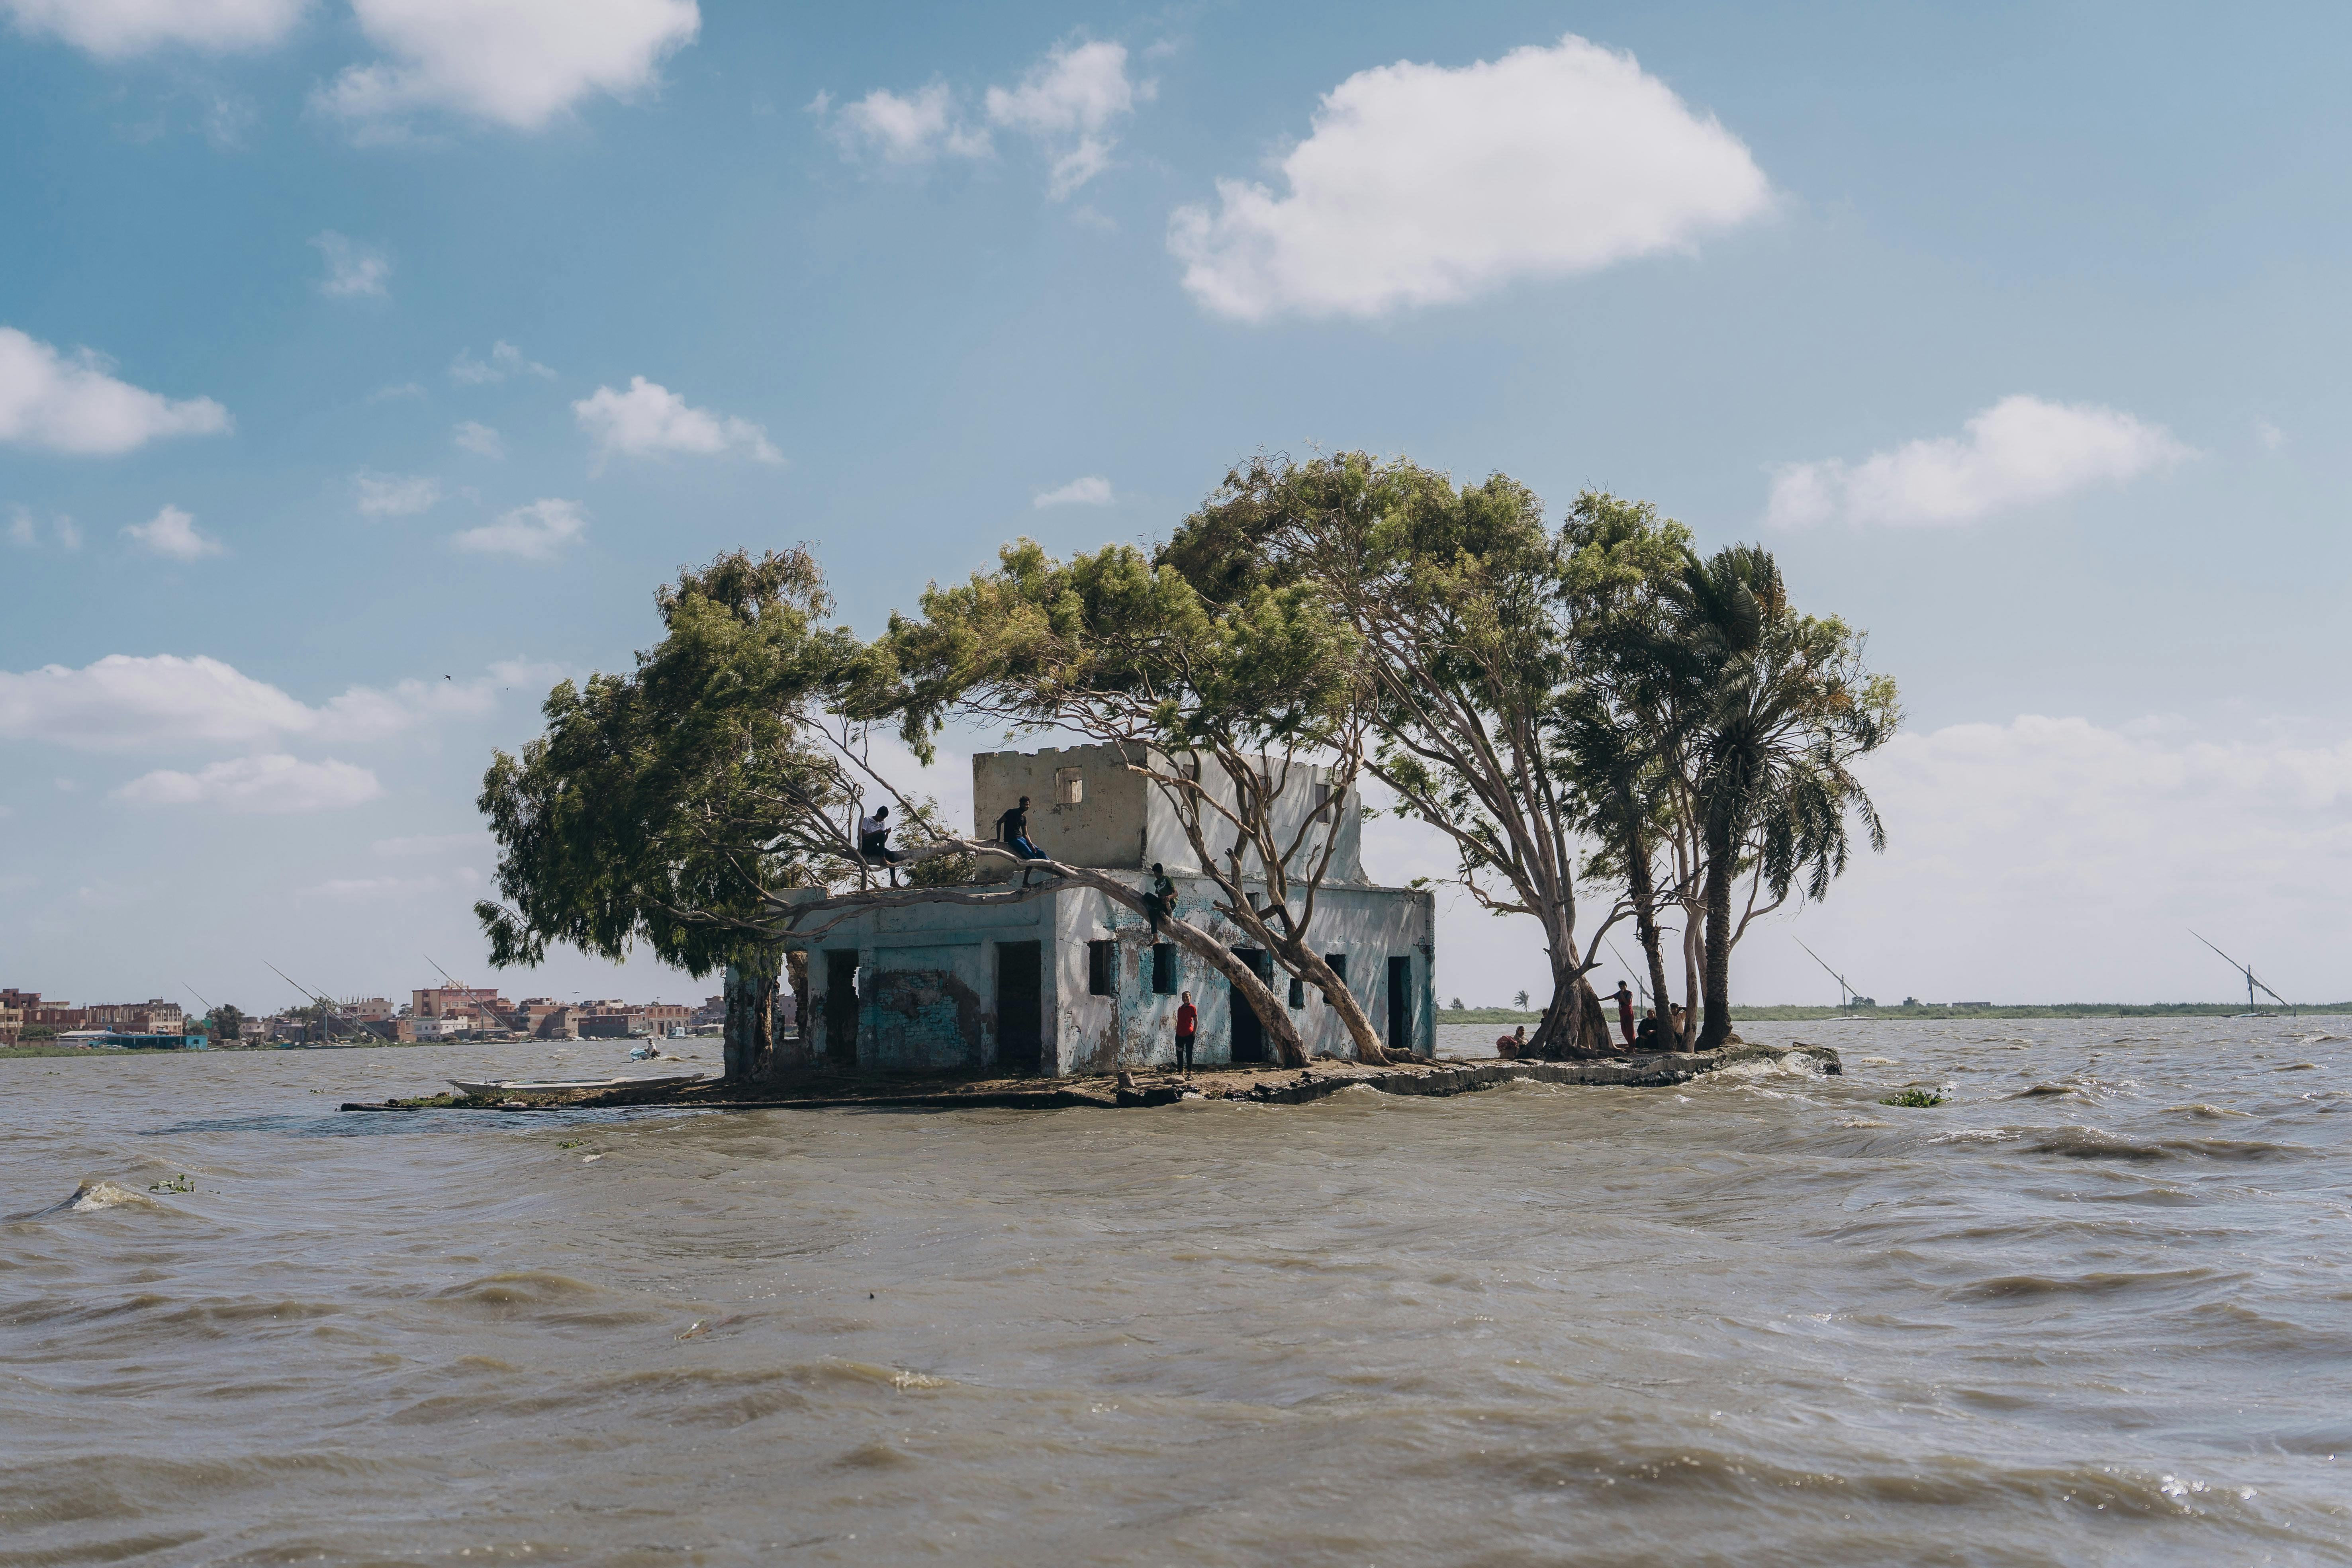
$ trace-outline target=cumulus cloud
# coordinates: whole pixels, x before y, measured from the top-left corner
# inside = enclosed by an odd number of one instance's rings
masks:
[[[283,40],[309,7],[310,0],[0,0],[0,7],[28,35],[54,37],[101,58],[115,59],[174,46],[222,52],[264,48]]]
[[[369,516],[404,516],[428,510],[442,499],[438,482],[429,477],[385,475],[362,470],[354,477],[358,510]]]
[[[1887,854],[1860,857],[1828,903],[1805,914],[1805,936],[1874,994],[2023,1000],[2229,998],[2232,977],[2187,936],[2192,925],[2231,948],[2231,932],[2253,951],[2238,952],[2288,994],[2335,999],[2352,914],[2340,891],[2352,872],[2352,740],[2294,734],[2208,742],[2179,721],[2105,726],[2083,718],[2024,715],[2006,723],[1968,723],[1898,738],[1862,764],[1865,780],[1891,829]],[[1804,958],[1789,947],[1792,981]]]
[[[782,457],[768,441],[761,425],[689,406],[682,396],[640,375],[633,377],[627,393],[602,385],[589,397],[572,404],[580,426],[598,442],[598,466],[614,454],[657,457],[674,453],[704,456],[740,451],[761,462],[782,463]]]
[[[551,380],[558,374],[547,366],[529,359],[518,347],[502,340],[495,342],[488,361],[474,359],[468,347],[461,349],[449,368],[451,380],[467,385],[496,384],[512,377],[527,374]]]
[[[1038,493],[1034,499],[1034,507],[1044,508],[1066,505],[1105,505],[1113,502],[1114,497],[1109,481],[1099,475],[1077,478],[1055,489]]]
[[[150,553],[178,561],[187,562],[225,552],[225,547],[217,541],[195,530],[192,514],[167,503],[150,522],[126,526],[121,531]]]
[[[482,875],[471,867],[458,867],[445,874],[432,874],[416,878],[373,878],[336,879],[298,889],[297,897],[376,903],[391,899],[405,899],[456,891],[469,894],[482,886]]]
[[[2053,500],[2095,486],[2119,485],[2195,455],[2163,428],[2116,410],[2089,404],[2060,405],[2021,394],[2007,397],[1966,421],[1964,437],[1914,440],[1853,465],[1837,459],[1787,465],[1775,469],[1767,514],[1769,523],[1798,527],[1839,520],[1855,524],[1924,525],[1965,523],[2011,509]]]
[[[318,286],[321,293],[333,298],[370,297],[382,298],[387,295],[386,283],[393,263],[380,248],[360,244],[331,229],[313,237],[310,243],[321,251],[328,271]]]
[[[13,509],[8,532],[11,542],[19,548],[33,549],[41,547],[45,533],[59,549],[68,552],[77,550],[81,542],[79,530],[71,518],[60,514],[52,518],[49,529],[45,531],[31,512],[21,505]]]
[[[1529,47],[1458,69],[1402,62],[1352,75],[1321,100],[1311,134],[1280,162],[1284,195],[1257,183],[1221,178],[1218,208],[1182,206],[1171,218],[1169,248],[1184,264],[1183,285],[1208,311],[1253,323],[1280,315],[1380,317],[1402,309],[1458,301],[1519,279],[1570,277],[1661,251],[1679,251],[1767,210],[1770,188],[1744,144],[1713,119],[1694,111],[1633,59],[1569,34],[1556,47]]]
[[[895,164],[924,163],[942,154],[967,157],[983,157],[992,149],[986,130],[969,128],[961,122],[950,89],[944,83],[934,83],[905,96],[878,89],[840,108],[824,129],[848,156],[867,152]],[[821,100],[811,107],[822,117],[829,100]]]
[[[234,426],[228,411],[207,396],[175,401],[114,378],[110,361],[86,348],[70,357],[14,328],[0,327],[0,440],[78,456],[110,456],[134,450],[150,440],[174,436],[224,434]]]
[[[411,399],[420,402],[429,402],[429,395],[422,384],[414,382],[387,385],[370,395],[365,401],[370,405],[389,401]]]
[[[489,458],[501,458],[506,455],[503,441],[499,430],[481,423],[468,420],[458,423],[453,429],[453,442],[460,448]]]
[[[22,673],[0,671],[0,739],[94,752],[261,745],[298,737],[326,742],[374,742],[409,734],[442,721],[481,718],[495,710],[502,691],[543,685],[560,672],[552,666],[514,661],[498,664],[461,683],[450,678],[403,680],[388,689],[354,685],[325,704],[313,707],[214,658],[116,654],[75,669],[55,664]]]
[[[455,534],[452,541],[457,549],[474,552],[504,554],[537,562],[552,559],[582,534],[585,525],[576,502],[557,499],[543,499],[502,514],[495,522]]]
[[[370,847],[374,854],[388,858],[406,858],[434,857],[452,853],[493,853],[496,848],[495,842],[487,832],[477,831],[451,834],[396,837],[377,840]]]
[[[1052,160],[1048,192],[1056,200],[1066,196],[1106,168],[1118,138],[1112,129],[1154,92],[1150,83],[1135,84],[1128,76],[1128,50],[1117,43],[1093,42],[1055,47],[1012,88],[990,87],[983,95],[982,109],[987,122],[1034,140]],[[808,107],[825,122],[826,132],[850,158],[869,153],[890,164],[924,164],[943,156],[980,159],[994,151],[990,129],[969,119],[955,92],[944,82],[933,82],[908,94],[877,89],[834,110],[828,95],[822,94]]]
[[[661,60],[696,38],[700,20],[696,0],[352,0],[362,32],[389,58],[348,68],[316,95],[320,108],[364,128],[382,128],[418,110],[441,110],[524,131],[537,130],[594,92],[626,100],[654,86]]]
[[[299,814],[355,806],[384,793],[372,770],[333,760],[311,763],[280,752],[215,763],[194,773],[163,769],[143,775],[113,791],[113,798],[139,806],[213,805],[237,812],[276,815]]]
[[[1054,48],[1013,89],[990,88],[984,101],[992,122],[1027,132],[1046,148],[1053,159],[1049,190],[1059,200],[1104,170],[1117,139],[1109,127],[1132,113],[1137,100],[1152,96],[1151,85],[1131,83],[1127,72],[1128,50],[1119,44],[1099,41]]]

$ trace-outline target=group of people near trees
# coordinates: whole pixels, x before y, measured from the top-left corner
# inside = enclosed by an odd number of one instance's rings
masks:
[[[554,688],[542,736],[489,767],[480,802],[501,848],[498,898],[477,906],[499,963],[535,963],[551,942],[616,958],[636,942],[699,974],[723,963],[772,964],[862,909],[919,899],[982,904],[1034,896],[1032,874],[1096,888],[1229,981],[1286,1063],[1306,1050],[1273,982],[1235,952],[1254,948],[1332,1005],[1365,1060],[1388,1056],[1358,999],[1316,948],[1315,911],[1344,811],[1360,789],[1433,831],[1454,854],[1451,879],[1485,910],[1538,922],[1554,985],[1527,1052],[1558,1058],[1623,1049],[1588,978],[1606,933],[1630,921],[1656,1013],[1642,1024],[1663,1047],[1712,1047],[1729,1034],[1731,953],[1754,921],[1792,900],[1821,899],[1847,863],[1853,825],[1877,847],[1884,831],[1851,764],[1891,737],[1901,719],[1893,680],[1866,669],[1862,636],[1838,618],[1799,612],[1769,551],[1738,543],[1701,556],[1687,530],[1647,504],[1588,490],[1554,522],[1530,489],[1501,473],[1468,485],[1405,459],[1349,453],[1243,463],[1164,542],[1055,557],[1024,538],[965,582],[930,587],[871,639],[836,624],[817,561],[804,549],[725,554],[657,591],[664,637],[629,671]],[[891,729],[922,761],[950,721],[1110,742],[1170,806],[1206,888],[1198,911],[1174,912],[1171,883],[1054,863],[1028,837],[1026,799],[971,837],[873,760],[871,740]],[[1020,863],[1016,884],[977,878],[985,858]]]

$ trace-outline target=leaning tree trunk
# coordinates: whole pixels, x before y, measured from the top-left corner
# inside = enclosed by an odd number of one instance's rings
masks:
[[[1671,996],[1667,989],[1660,931],[1657,924],[1655,887],[1648,844],[1637,826],[1628,833],[1626,842],[1629,891],[1634,912],[1638,942],[1643,950],[1656,1027],[1653,1040],[1667,1040],[1678,1050],[1684,1042],[1672,1033]]]
[[[1731,902],[1735,869],[1730,836],[1727,831],[1719,836],[1709,830],[1708,860],[1704,889],[1705,935],[1705,1021],[1697,1043],[1697,1049],[1713,1049],[1722,1045],[1732,1032],[1728,995],[1728,974],[1732,923]]]
[[[1360,1061],[1376,1065],[1386,1065],[1397,1059],[1378,1037],[1350,987],[1301,939],[1280,942],[1276,951],[1286,967],[1299,973],[1307,983],[1317,986],[1341,1018]]]

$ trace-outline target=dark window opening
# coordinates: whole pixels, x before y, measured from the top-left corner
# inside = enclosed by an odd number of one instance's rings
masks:
[[[1263,1024],[1240,987],[1230,987],[1231,1060],[1237,1063],[1264,1061],[1267,1058]],[[1233,952],[1263,981],[1271,983],[1272,955],[1261,950],[1236,948]]]
[[[1114,976],[1114,962],[1115,943],[1108,939],[1088,942],[1088,990],[1090,994],[1108,996],[1115,994]]]
[[[1411,999],[1412,988],[1412,959],[1408,956],[1390,956],[1387,962],[1387,1029],[1389,1047],[1402,1054],[1411,1054],[1414,1043]]]
[[[1041,1067],[1043,1037],[1042,986],[1044,952],[1040,942],[998,942],[997,947],[997,1063],[1007,1072],[1036,1072]]]
[[[1288,989],[1288,1006],[1293,1009],[1302,1009],[1306,1005],[1305,982],[1299,977],[1294,976],[1290,978]]]
[[[1177,951],[1173,943],[1155,943],[1152,948],[1152,992],[1157,994],[1174,994],[1179,991]]]
[[[1344,984],[1347,979],[1347,956],[1343,952],[1324,954],[1325,961],[1335,977]]]
[[[825,1054],[828,1064],[840,1068],[856,1066],[858,1029],[858,953],[855,951],[829,951],[825,955],[827,963],[827,992],[824,1000]]]

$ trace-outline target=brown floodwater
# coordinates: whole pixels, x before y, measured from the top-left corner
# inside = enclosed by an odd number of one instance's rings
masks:
[[[434,1090],[446,1075],[613,1068],[618,1047],[471,1047],[0,1062],[0,1563],[2223,1563],[2352,1562],[2352,1124],[2346,1019],[1753,1025],[1748,1037],[1836,1045],[1847,1077],[1765,1067],[1666,1090],[1518,1086],[1440,1101],[1353,1090],[1300,1108],[1198,1102],[1151,1110],[339,1115],[339,1100]],[[1877,1102],[1908,1084],[1941,1086],[1948,1104],[1911,1110]]]

